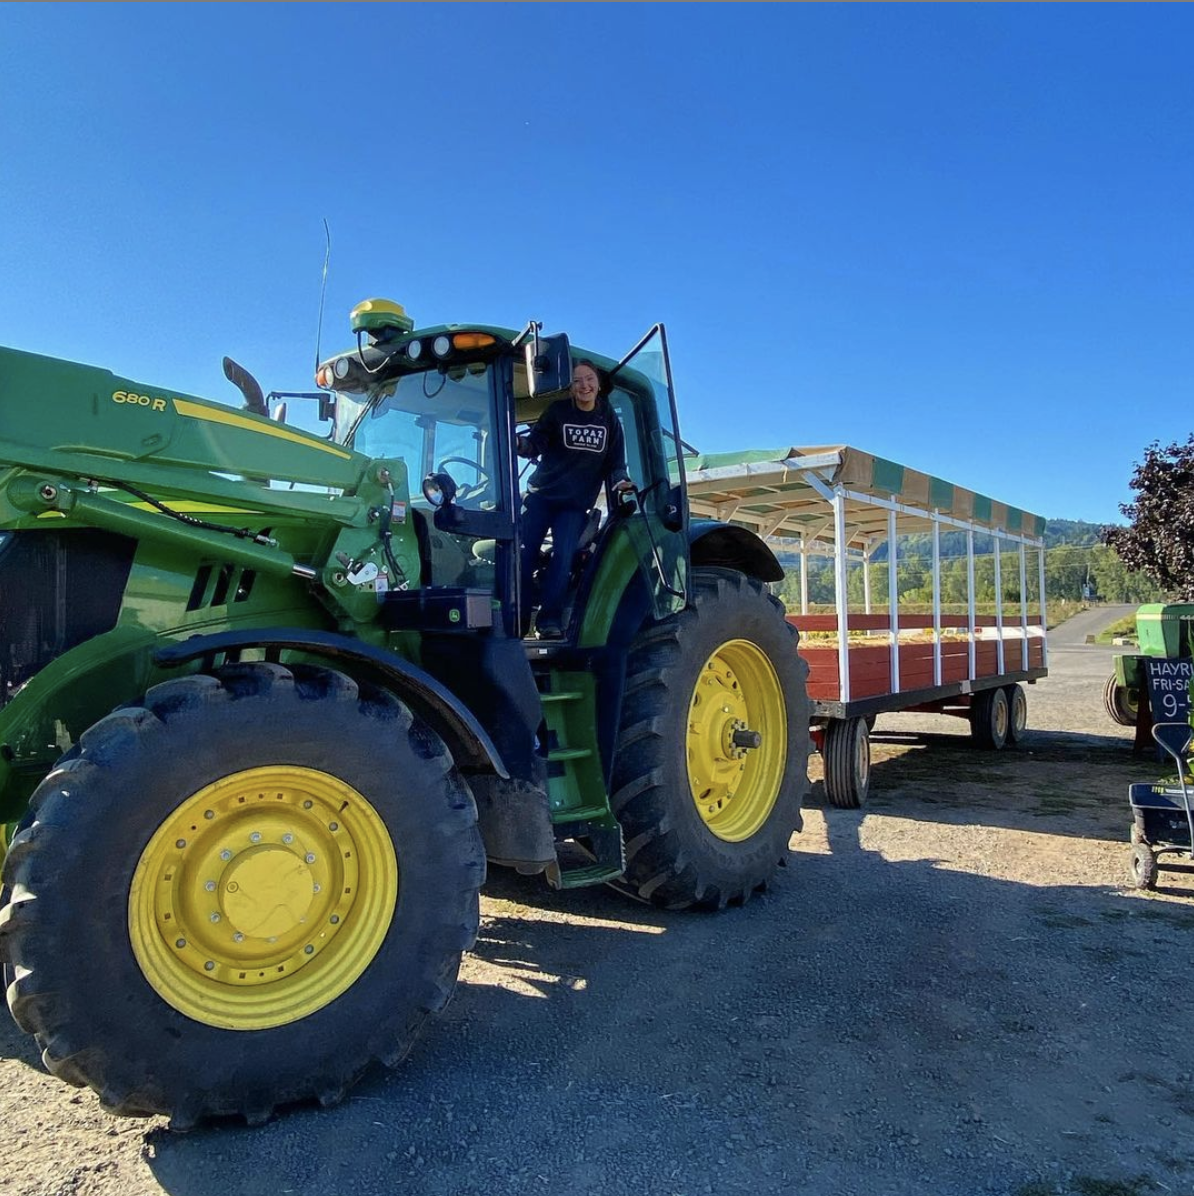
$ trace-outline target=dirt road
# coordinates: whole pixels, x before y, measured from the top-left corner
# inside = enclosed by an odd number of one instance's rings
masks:
[[[907,715],[879,720],[871,806],[864,813],[822,809],[815,784],[804,830],[772,889],[746,907],[708,916],[658,913],[603,890],[559,894],[499,873],[488,885],[479,947],[466,963],[457,998],[398,1073],[371,1078],[337,1110],[298,1109],[259,1130],[226,1127],[173,1136],[160,1124],[107,1119],[91,1094],[70,1091],[39,1072],[29,1047],[8,1022],[0,1028],[0,1113],[5,1143],[0,1192],[17,1194],[339,1196],[549,1193],[658,1196],[749,1193],[1094,1196],[1194,1192],[1194,1027],[1188,998],[1194,873],[1162,873],[1163,892],[1142,896],[1122,887],[1127,867],[1125,784],[1157,770],[1130,759],[1130,733],[1109,723],[1100,706],[1111,653],[1064,632],[1054,637],[1050,678],[1029,690],[1032,733],[1020,750],[987,755],[969,749],[963,722]]]

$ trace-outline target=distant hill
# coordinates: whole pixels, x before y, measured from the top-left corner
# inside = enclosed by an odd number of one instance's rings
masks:
[[[1100,543],[1100,533],[1104,525],[1075,520],[1059,519],[1047,519],[1045,539],[1047,549],[1062,544],[1069,544],[1079,546],[1088,546]]]

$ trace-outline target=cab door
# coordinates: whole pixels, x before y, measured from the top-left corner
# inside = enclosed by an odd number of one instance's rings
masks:
[[[656,324],[609,374],[610,398],[622,421],[627,443],[628,466],[639,491],[639,510],[624,520],[638,559],[639,567],[651,591],[656,617],[662,618],[684,608],[690,601],[688,570],[688,514],[681,440],[664,325]]]

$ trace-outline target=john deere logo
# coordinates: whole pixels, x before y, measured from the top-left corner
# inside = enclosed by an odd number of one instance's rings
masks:
[[[453,608],[449,610],[448,616],[450,623],[458,623],[461,618],[461,613],[459,609]]]

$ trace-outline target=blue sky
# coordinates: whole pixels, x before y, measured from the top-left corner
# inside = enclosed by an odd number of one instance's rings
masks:
[[[657,319],[668,326],[684,435],[704,451],[846,442],[1047,516],[1115,522],[1134,463],[1151,440],[1185,439],[1194,427],[1194,13],[1188,6],[750,5],[4,5],[0,11],[0,343],[106,366],[136,380],[239,403],[219,366],[227,352],[273,389],[311,389],[325,217],[333,240],[323,337],[324,355],[347,345],[347,310],[372,294],[400,300],[421,324],[474,320],[520,327],[532,317],[591,349],[617,356]]]

